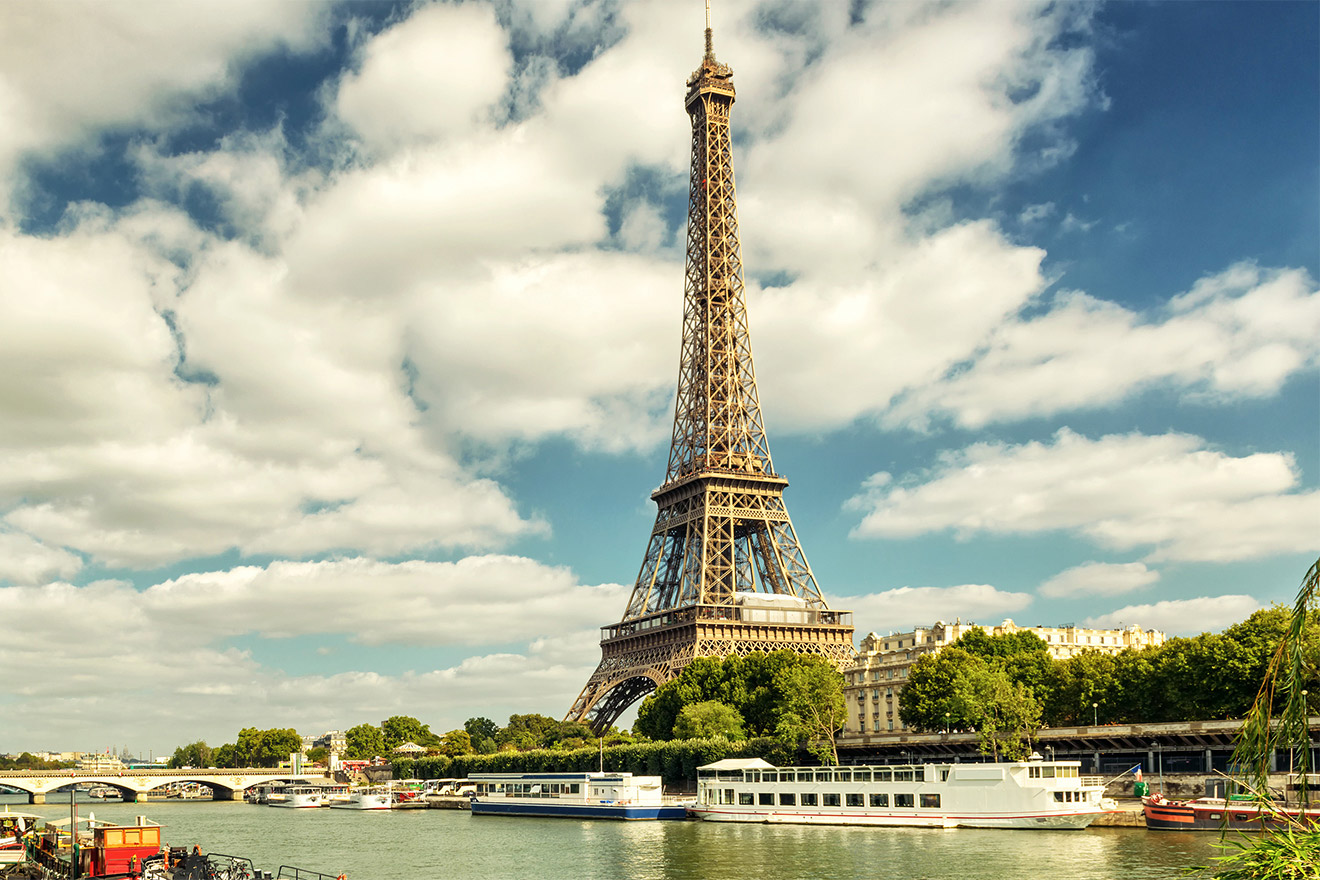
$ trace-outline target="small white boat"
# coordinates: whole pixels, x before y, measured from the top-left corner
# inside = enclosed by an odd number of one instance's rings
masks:
[[[473,815],[508,815],[636,820],[647,819],[684,819],[690,802],[664,797],[659,776],[634,776],[629,773],[611,774],[586,773],[470,774],[468,780],[476,786],[470,807]]]
[[[331,804],[332,807],[339,809],[368,810],[388,810],[394,807],[394,799],[392,786],[372,786],[350,790],[346,801]]]
[[[1087,827],[1099,815],[1117,809],[1114,801],[1103,797],[1104,786],[1101,777],[1080,776],[1080,761],[1030,761],[1018,763],[970,763],[868,766],[776,767],[760,759],[728,759],[698,768],[697,802],[689,811],[702,820],[722,822],[895,826],[949,828],[1078,829]]]
[[[294,784],[273,787],[268,797],[268,806],[303,809],[308,808],[317,808],[328,805],[328,797],[322,786]]]

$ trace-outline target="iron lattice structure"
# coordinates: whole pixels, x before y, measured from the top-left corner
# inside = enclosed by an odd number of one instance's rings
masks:
[[[630,704],[679,674],[692,659],[788,649],[821,656],[841,667],[853,658],[851,612],[831,611],[823,598],[797,538],[782,497],[788,481],[774,471],[764,429],[755,380],[745,304],[730,131],[730,109],[736,97],[730,68],[715,59],[708,19],[704,60],[687,81],[686,105],[692,131],[682,347],[673,432],[665,483],[651,495],[659,509],[641,568],[622,622],[602,629],[602,660],[565,718],[589,722],[598,733],[608,728]]]

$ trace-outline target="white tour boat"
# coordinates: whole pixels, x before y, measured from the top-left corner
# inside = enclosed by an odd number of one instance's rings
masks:
[[[304,784],[286,784],[273,787],[268,797],[268,806],[291,808],[316,808],[328,806],[330,802],[328,792],[324,786]]]
[[[1081,829],[1089,825],[1098,815],[1117,809],[1114,801],[1103,797],[1104,786],[1100,777],[1080,776],[1080,761],[1037,761],[1019,763],[937,763],[889,766],[776,767],[760,759],[728,759],[698,768],[698,800],[689,812],[704,820],[730,822],[938,827]]]
[[[629,773],[589,773],[470,774],[468,780],[476,788],[470,807],[473,815],[509,815],[636,820],[643,819],[685,819],[690,800],[681,801],[663,796],[661,778],[657,776],[634,776]]]
[[[350,791],[346,801],[331,803],[332,807],[342,809],[367,810],[388,810],[394,807],[394,796],[392,786],[374,786],[358,788]]]

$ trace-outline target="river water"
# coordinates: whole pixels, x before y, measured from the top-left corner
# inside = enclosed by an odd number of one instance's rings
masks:
[[[537,880],[818,880],[822,878],[883,878],[933,880],[1151,880],[1180,877],[1185,866],[1205,864],[1215,853],[1216,834],[1147,831],[1139,828],[1098,828],[1081,831],[1021,831],[852,828],[715,824],[693,821],[629,822],[475,816],[465,811],[431,810],[365,812],[332,809],[290,810],[234,802],[160,801],[138,804],[79,802],[80,817],[92,810],[97,818],[130,823],[137,814],[164,825],[163,838],[171,845],[249,857],[257,867],[275,872],[283,864],[361,880],[500,880],[513,877]],[[69,815],[68,801],[27,807],[25,797],[0,796],[13,809],[59,819]]]

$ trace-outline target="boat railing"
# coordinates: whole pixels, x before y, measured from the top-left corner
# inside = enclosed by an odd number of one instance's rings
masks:
[[[292,866],[285,865],[280,867],[276,875],[276,880],[280,878],[287,878],[287,880],[338,880],[334,875],[328,875],[307,869],[303,869]],[[339,877],[343,877],[342,873]]]
[[[1081,776],[1079,781],[1082,787],[1104,787],[1105,783],[1104,777],[1098,776]]]

